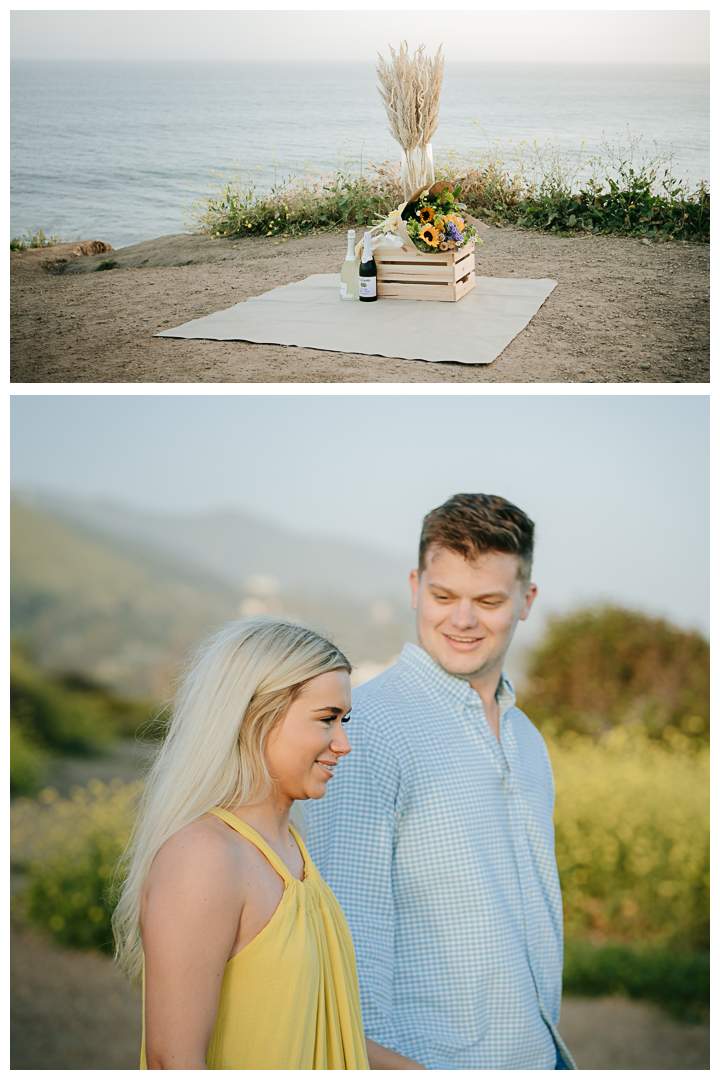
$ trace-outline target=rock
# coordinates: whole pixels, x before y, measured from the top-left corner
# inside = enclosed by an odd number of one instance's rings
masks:
[[[114,252],[114,259],[120,269],[167,267],[202,264],[242,258],[245,245],[253,243],[256,251],[259,238],[253,237],[243,243],[236,238],[232,239],[218,238],[205,234],[171,234],[119,249]],[[72,274],[94,272],[103,260],[94,256],[69,263],[63,272]]]
[[[87,256],[96,255],[104,252],[115,251],[112,246],[104,242],[95,240],[91,241],[83,241],[78,243],[75,247],[77,254],[83,256]]]
[[[40,248],[30,248],[25,251],[11,251],[11,274],[35,273],[40,270],[53,273],[61,273],[69,263],[76,260],[100,255],[114,250],[110,244],[98,240],[78,241]]]

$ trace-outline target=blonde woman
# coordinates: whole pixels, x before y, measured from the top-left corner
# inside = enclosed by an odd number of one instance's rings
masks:
[[[131,981],[143,985],[143,1042],[140,1069],[368,1069],[353,948],[343,913],[314,866],[290,818],[295,800],[322,799],[341,758],[351,751],[343,726],[350,707],[349,662],[337,648],[314,632],[285,620],[261,617],[230,623],[203,646],[182,683],[167,737],[150,774],[127,857],[128,873],[114,919],[119,963]]]

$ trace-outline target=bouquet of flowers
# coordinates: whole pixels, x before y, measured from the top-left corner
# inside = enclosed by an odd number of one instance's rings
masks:
[[[446,181],[440,181],[427,188],[418,189],[407,203],[403,203],[384,218],[378,219],[370,231],[373,235],[372,247],[395,247],[407,250],[417,249],[417,253],[434,253],[460,250],[469,244],[482,243],[480,235],[489,226],[467,214],[466,205],[458,201],[462,189]],[[356,255],[362,249],[361,240],[356,246]]]
[[[479,235],[485,226],[468,215],[466,205],[458,201],[461,194],[461,186],[454,188],[448,182],[440,182],[420,192],[406,204],[400,214],[407,236],[421,252],[433,253],[459,250],[471,243],[483,243]]]

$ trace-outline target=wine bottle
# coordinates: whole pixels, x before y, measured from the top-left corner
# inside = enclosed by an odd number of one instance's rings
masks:
[[[359,271],[359,297],[360,301],[368,302],[377,301],[377,267],[372,252],[370,231],[365,231],[364,236],[364,246]]]
[[[359,300],[359,265],[355,253],[355,230],[348,230],[348,244],[346,257],[341,270],[340,279],[340,294],[342,300]]]

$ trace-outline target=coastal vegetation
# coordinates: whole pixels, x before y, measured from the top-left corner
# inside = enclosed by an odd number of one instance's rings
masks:
[[[709,990],[708,957],[709,862],[708,751],[679,750],[618,729],[600,743],[588,736],[562,737],[549,743],[557,787],[556,824],[558,864],[564,903],[566,939],[565,991],[591,995],[619,993],[654,1000],[679,1016],[691,1019],[704,1011]],[[11,842],[14,870],[26,874],[26,890],[19,902],[29,923],[50,933],[59,944],[111,951],[110,919],[116,893],[112,869],[129,836],[136,785],[93,781],[62,798],[52,787],[41,791],[36,799],[17,798],[11,812]]]
[[[628,135],[626,141],[604,142],[602,152],[589,156],[582,146],[576,153],[547,144],[491,145],[484,151],[462,154],[450,148],[435,157],[435,178],[461,185],[460,197],[473,215],[497,227],[509,225],[563,235],[624,235],[659,243],[672,240],[710,243],[710,192],[704,181],[694,189],[677,177],[673,154],[643,153],[640,138]],[[362,158],[339,157],[335,168],[324,174],[305,166],[283,175],[276,166],[272,183],[266,186],[256,175],[261,168],[237,167],[232,176],[210,169],[213,179],[206,195],[184,199],[185,230],[229,238],[252,236],[276,237],[278,245],[290,237],[342,227],[369,228],[403,201],[403,189],[399,162],[364,163]],[[43,231],[11,239],[11,252],[51,246],[64,242],[60,236],[46,236]],[[118,265],[111,258],[98,266],[97,270],[113,269]]]
[[[628,135],[625,140],[606,141],[597,155],[560,150],[550,143],[502,147],[497,143],[469,155],[446,150],[435,158],[435,177],[461,185],[461,198],[471,214],[495,226],[512,225],[564,235],[615,234],[655,241],[709,242],[709,188],[702,182],[695,191],[674,176],[673,154],[643,153],[640,138]],[[311,171],[306,167],[283,177],[276,168],[274,181],[266,187],[256,179],[251,168],[237,168],[233,175],[216,174],[208,194],[187,201],[185,228],[218,236],[237,237],[252,235],[275,236],[277,244],[295,235],[342,226],[369,227],[398,206],[403,198],[399,164],[393,162],[371,163],[340,158],[335,169],[326,175]]]
[[[616,608],[586,609],[554,621],[532,657],[526,692],[519,704],[536,712],[550,752],[556,782],[556,846],[566,928],[565,992],[579,994],[621,994],[656,1001],[677,1016],[693,1020],[705,1014],[709,989],[709,755],[707,722],[707,643],[698,635],[678,630],[661,621]],[[91,781],[71,789],[67,798],[49,785],[15,798],[11,812],[11,852],[13,868],[25,886],[15,901],[23,917],[64,945],[110,951],[110,919],[117,887],[113,869],[130,833],[137,783]],[[127,702],[82,678],[50,676],[36,671],[22,655],[13,666],[13,731],[39,753],[93,753],[107,746],[114,734],[137,734],[148,743],[159,736],[146,705]]]
[[[39,230],[36,234],[28,233],[19,238],[12,238],[10,244],[10,251],[23,251],[34,248],[41,248],[54,246],[62,242],[61,236],[46,236],[43,230]]]
[[[23,650],[15,646],[11,660],[10,687],[10,781],[12,795],[34,793],[43,781],[46,766],[55,758],[66,756],[93,758],[103,754],[117,737],[134,737],[138,729],[150,722],[150,708],[147,702],[123,697],[77,673],[68,673],[54,677],[40,671],[30,663]]]
[[[661,739],[676,749],[706,746],[709,740],[709,699],[710,669],[709,642],[699,633],[677,629],[663,620],[609,605],[597,608],[590,607],[550,620],[542,642],[533,653],[526,674],[520,705],[550,738],[570,731],[598,738],[618,727],[641,732],[651,739]]]
[[[565,991],[590,995],[620,992],[657,1001],[678,1015],[691,1016],[707,1004],[709,992],[709,751],[692,739],[682,748],[618,726],[599,740],[569,730],[548,742],[556,784],[556,851],[563,898],[566,941]]]

